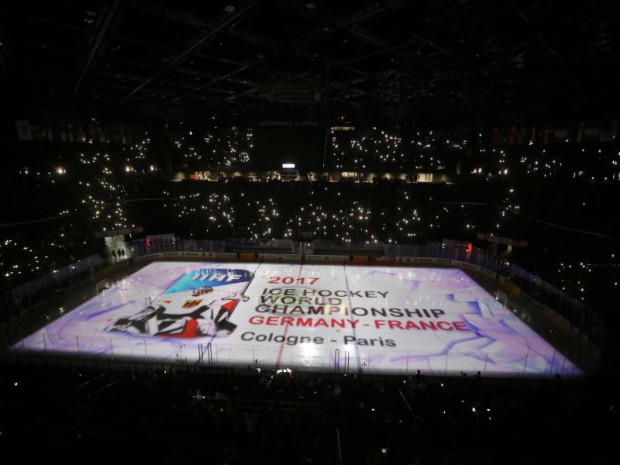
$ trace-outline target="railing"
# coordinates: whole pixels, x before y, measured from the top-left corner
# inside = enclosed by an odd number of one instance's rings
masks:
[[[0,323],[18,315],[21,311],[30,310],[48,302],[88,279],[96,269],[107,263],[105,259],[98,255],[92,255],[69,265],[15,287],[4,293],[0,298]]]
[[[462,353],[453,349],[449,353],[433,354],[426,352],[390,350],[388,354],[385,350],[354,346],[349,349],[312,348],[311,354],[299,347],[284,345],[278,354],[279,347],[249,344],[232,344],[224,342],[203,344],[189,340],[165,341],[166,351],[162,350],[163,341],[146,338],[130,346],[125,342],[115,343],[114,337],[73,334],[64,334],[62,349],[42,333],[28,339],[25,354],[46,356],[55,363],[64,358],[70,364],[72,359],[89,359],[104,358],[106,363],[120,363],[140,360],[149,364],[155,364],[202,367],[230,367],[239,370],[256,369],[271,370],[311,371],[329,373],[414,375],[420,369],[430,376],[457,376],[465,370],[471,373],[477,372],[488,377],[498,376],[509,377],[548,378],[557,374],[567,378],[584,374],[568,356],[557,351],[544,356],[534,351],[525,353],[505,351],[490,353],[481,352],[472,358],[470,349]]]

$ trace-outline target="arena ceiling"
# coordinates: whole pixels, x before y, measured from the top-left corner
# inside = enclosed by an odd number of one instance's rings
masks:
[[[620,103],[619,52],[618,44],[620,3],[613,1],[570,2],[542,0],[449,0],[427,1],[393,0],[358,1],[288,0],[167,1],[161,0],[64,0],[60,1],[6,0],[0,6],[0,76],[7,99],[18,112],[47,111],[109,111],[119,117],[132,114],[161,119],[219,114],[240,118],[266,119],[296,117],[334,121],[345,114],[346,119],[410,121],[436,123],[596,120],[614,118]]]

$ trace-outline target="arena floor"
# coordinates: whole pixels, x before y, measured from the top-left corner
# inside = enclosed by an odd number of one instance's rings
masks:
[[[278,370],[386,374],[413,374],[419,370],[426,374],[453,375],[482,373],[486,376],[527,377],[580,376],[581,370],[495,298],[464,271],[457,268],[370,266],[343,263],[331,264],[157,261],[147,264],[125,276],[111,281],[111,286],[72,309],[63,308],[63,314],[13,345],[10,352],[132,360],[159,363],[174,363]]]

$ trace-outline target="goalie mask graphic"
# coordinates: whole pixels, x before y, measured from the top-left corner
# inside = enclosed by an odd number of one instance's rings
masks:
[[[252,272],[240,269],[212,268],[214,269],[201,269],[183,276],[162,293],[157,300],[151,302],[141,311],[131,316],[120,318],[106,328],[107,331],[118,331],[137,335],[159,337],[195,338],[208,336],[223,337],[230,335],[238,326],[230,320],[238,303],[249,299],[244,293],[254,277]]]

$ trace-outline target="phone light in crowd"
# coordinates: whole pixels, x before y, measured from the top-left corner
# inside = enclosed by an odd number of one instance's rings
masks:
[[[295,169],[296,166],[295,163],[283,163],[282,165],[282,169]]]

